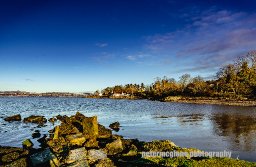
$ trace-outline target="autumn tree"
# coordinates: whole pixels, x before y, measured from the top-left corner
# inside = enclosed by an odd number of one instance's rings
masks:
[[[182,94],[184,91],[184,90],[189,83],[191,79],[191,78],[190,74],[183,74],[180,78],[179,82],[181,91]]]
[[[198,96],[202,96],[206,95],[208,87],[207,88],[207,84],[201,76],[196,76],[198,77],[194,77],[191,82],[191,83],[188,84],[184,91],[189,95]]]

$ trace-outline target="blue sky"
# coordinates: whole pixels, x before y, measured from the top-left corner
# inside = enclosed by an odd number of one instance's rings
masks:
[[[55,91],[67,91],[76,92],[93,91],[118,84],[139,83],[151,84],[155,78],[164,76],[176,78],[185,73],[189,73],[193,76],[198,75],[205,77],[212,77],[221,66],[231,62],[237,57],[246,54],[249,50],[256,50],[256,8],[256,2],[252,0],[235,1],[231,2],[227,0],[203,0],[199,1],[179,0],[100,0],[75,1],[55,0],[1,0],[0,5],[0,90],[20,90],[40,92]]]

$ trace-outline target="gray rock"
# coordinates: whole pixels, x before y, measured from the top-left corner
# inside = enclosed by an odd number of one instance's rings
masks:
[[[102,150],[100,150],[92,149],[88,151],[88,155],[87,157],[89,161],[90,164],[94,163],[99,160],[101,160],[107,158],[107,154]]]
[[[76,162],[82,163],[82,161],[86,161],[85,163],[87,163],[86,158],[87,158],[87,150],[83,147],[75,149],[69,151],[68,158],[67,156],[66,163],[69,164],[73,164],[78,163]]]
[[[49,148],[46,149],[40,152],[34,154],[30,156],[30,160],[33,166],[60,166],[59,162],[55,155],[51,152]]]

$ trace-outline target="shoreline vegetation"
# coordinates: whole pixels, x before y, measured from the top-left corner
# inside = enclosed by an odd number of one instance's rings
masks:
[[[149,85],[145,85],[144,83],[139,84],[135,84],[117,85],[112,87],[108,87],[100,91],[95,92],[92,97],[122,99],[122,98],[131,99],[143,99],[156,100],[166,102],[180,102],[185,103],[208,104],[234,105],[241,106],[256,106],[256,51],[252,51],[243,56],[238,58],[232,63],[234,64],[229,64],[219,69],[219,70],[215,76],[215,79],[207,80],[200,76],[193,77],[189,74],[185,74],[180,77],[178,81],[173,78],[169,78],[165,77],[161,78],[156,78],[155,82]]]
[[[156,140],[149,142],[140,141],[136,139],[124,139],[123,136],[113,134],[111,129],[105,127],[97,122],[97,116],[87,117],[78,112],[74,115],[69,117],[59,115],[48,120],[49,122],[56,123],[56,126],[41,138],[40,131],[38,130],[32,134],[33,138],[39,138],[37,141],[41,144],[39,149],[33,148],[33,142],[29,139],[24,140],[22,144],[23,148],[0,146],[0,166],[18,166],[22,167],[33,166],[56,167],[61,166],[76,167],[80,166],[87,167],[91,166],[98,167],[119,167],[131,166],[138,167],[149,166],[153,167],[162,166],[203,166],[256,166],[256,162],[252,162],[224,157],[220,158],[207,156],[193,157],[191,153],[197,153],[202,155],[206,155],[205,152],[194,148],[183,148],[176,145],[171,140]],[[186,156],[176,157],[142,156],[144,152],[175,152],[186,153]],[[47,121],[46,117],[33,115],[23,119],[25,123],[44,125]],[[20,114],[8,117],[4,119],[10,123],[22,121]],[[109,125],[109,127],[115,130],[119,129],[119,121]]]

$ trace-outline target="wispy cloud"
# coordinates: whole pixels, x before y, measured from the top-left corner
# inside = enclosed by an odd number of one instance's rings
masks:
[[[108,45],[108,43],[96,43],[95,45],[98,47],[103,48],[103,47],[107,47]]]
[[[188,20],[189,23],[183,28],[173,32],[162,34],[158,34],[148,37],[147,38],[147,43],[146,48],[155,53],[159,53],[168,54],[180,63],[180,66],[187,65],[179,71],[186,71],[188,72],[192,70],[196,71],[209,70],[214,70],[224,64],[228,63],[238,56],[256,48],[256,40],[255,36],[256,32],[256,13],[233,12],[225,10],[217,10],[213,8],[209,10],[196,14]],[[185,13],[182,17],[187,17],[190,15]]]
[[[113,53],[103,52],[96,54],[92,56],[93,61],[94,61],[100,64],[108,64],[113,61],[116,57],[117,56]]]
[[[126,56],[126,60],[127,59],[131,61],[140,61],[144,59],[147,59],[151,57],[152,56],[148,54],[138,53],[140,54],[135,54]]]
[[[128,55],[126,58],[131,61],[137,60],[136,59],[136,57],[132,55]]]
[[[29,78],[26,78],[25,81],[30,82],[34,82],[34,80]]]

